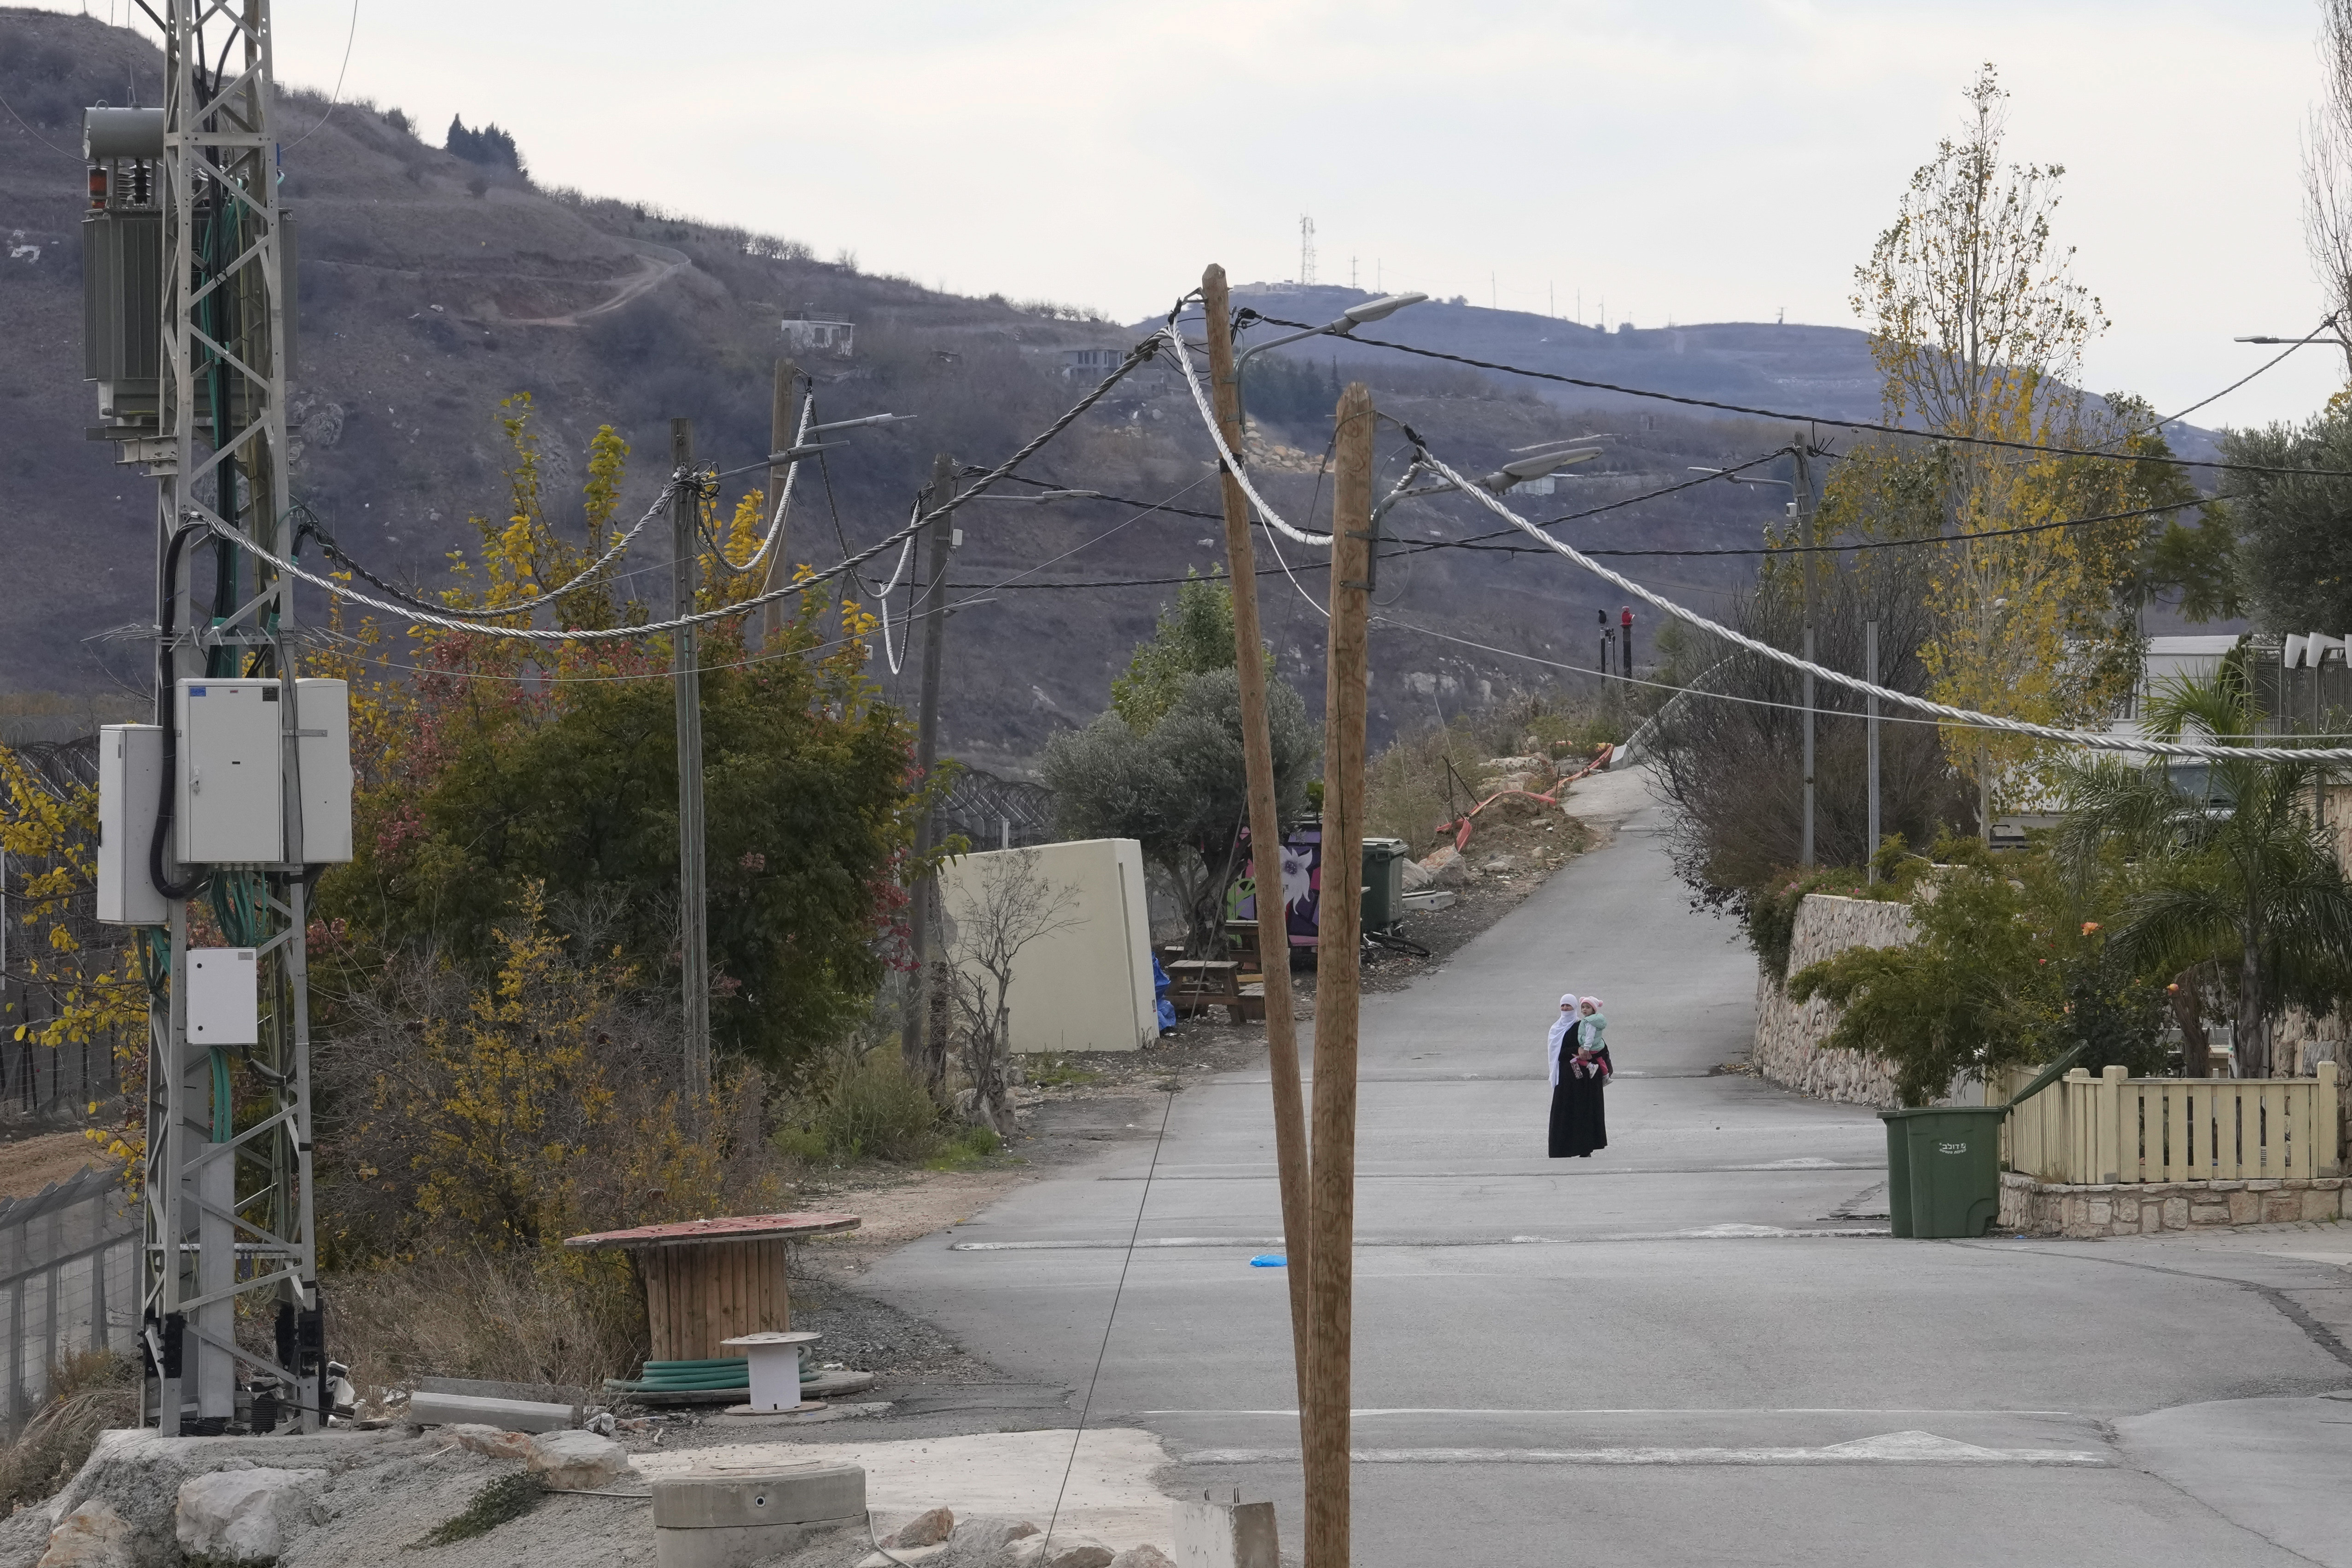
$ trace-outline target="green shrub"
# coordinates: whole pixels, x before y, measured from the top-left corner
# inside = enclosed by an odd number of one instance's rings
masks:
[[[796,1112],[772,1141],[778,1152],[808,1163],[845,1163],[866,1159],[899,1163],[919,1163],[938,1154],[945,1142],[941,1110],[923,1085],[908,1075],[896,1051],[886,1046],[841,1052],[826,1073],[804,1091]]]
[[[939,1152],[924,1163],[929,1170],[960,1171],[974,1168],[1002,1150],[1003,1141],[997,1132],[986,1126],[972,1126],[945,1141]]]
[[[514,1472],[489,1481],[475,1494],[466,1509],[411,1545],[411,1550],[447,1545],[485,1535],[499,1525],[531,1512],[545,1493],[540,1478],[527,1472]]]

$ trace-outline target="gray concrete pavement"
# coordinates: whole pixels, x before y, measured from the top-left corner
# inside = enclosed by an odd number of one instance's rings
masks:
[[[2279,1479],[2273,1456],[2352,1410],[2315,1396],[2352,1385],[2352,1370],[2327,1324],[2351,1315],[2350,1239],[2299,1236],[2273,1249],[1893,1241],[1860,1220],[1885,1173],[1876,1118],[1709,1070],[1744,1053],[1752,1019],[1753,963],[1732,926],[1694,915],[1668,871],[1633,774],[1602,779],[1585,797],[1622,821],[1616,841],[1565,868],[1523,906],[1410,991],[1369,997],[1363,1016],[1356,1327],[1356,1561],[1371,1568],[1455,1561],[1490,1564],[1987,1563],[2279,1564],[2324,1561],[2296,1497],[2351,1540],[2352,1504]],[[871,1284],[1018,1376],[1087,1387],[1115,1289],[1120,1302],[1093,1397],[1094,1416],[1149,1426],[1181,1461],[1173,1481],[1274,1496],[1295,1546],[1299,1484],[1283,1273],[1248,1264],[1280,1234],[1265,1075],[1235,1073],[1169,1106],[1165,1138],[1147,1135],[884,1260]],[[1546,1160],[1542,1037],[1557,994],[1569,988],[1606,997],[1620,1080],[1609,1089],[1611,1149],[1588,1162]],[[2200,1433],[2248,1457],[2182,1479]]]

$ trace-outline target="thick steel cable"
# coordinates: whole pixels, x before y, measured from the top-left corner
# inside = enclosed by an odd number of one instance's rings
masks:
[[[2102,751],[2197,761],[2253,760],[2286,763],[2352,763],[2352,748],[2258,747],[2207,745],[2070,730],[1980,712],[1889,689],[1814,663],[1715,622],[1668,599],[1547,534],[1423,448],[1422,460],[1465,494],[1554,552],[1666,614],[1742,649],[1856,692],[1971,727]]]
[[[795,458],[787,466],[777,505],[761,544],[749,560],[740,565],[727,557],[722,542],[715,543],[714,552],[719,562],[733,575],[745,575],[760,566],[781,538],[782,524],[787,513],[793,489],[802,459]],[[814,401],[813,396],[804,399],[800,423],[793,442],[795,447],[805,444],[813,419]]]
[[[546,628],[470,624],[456,614],[378,600],[310,571],[259,546],[240,530],[207,515],[192,511],[187,519],[280,572],[355,603],[445,629],[542,644],[623,641],[738,616],[850,572],[919,532],[921,529],[996,484],[1075,422],[1159,350],[1160,337],[1156,333],[1138,343],[1107,378],[1008,459],[982,475],[968,490],[928,512],[919,513],[907,527],[823,570],[720,608],[638,625],[607,628]],[[502,613],[511,615],[529,614],[543,598]],[[686,478],[674,476],[672,489]]]
[[[1189,347],[1172,323],[1161,331],[1172,346],[1177,362],[1182,369],[1195,404],[1221,458],[1265,521],[1286,537],[1308,546],[1328,548],[1332,542],[1330,535],[1303,532],[1281,518],[1264,500],[1252,484],[1242,463],[1225,441],[1218,421],[1190,362]]]
[[[525,613],[540,605],[551,604],[576,589],[623,554],[645,528],[660,513],[687,477],[683,471],[675,471],[645,514],[595,561],[562,585],[535,595],[521,604],[499,609],[471,611],[415,599],[396,585],[390,584],[348,555],[331,535],[311,517],[297,529],[296,549],[304,532],[320,541],[324,553],[374,586],[427,614],[464,619],[494,620]],[[320,579],[297,572],[297,575],[315,583]],[[335,591],[357,598],[342,587]]]

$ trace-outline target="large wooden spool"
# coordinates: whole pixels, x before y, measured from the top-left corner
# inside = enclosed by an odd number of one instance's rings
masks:
[[[858,1216],[826,1213],[790,1213],[682,1222],[571,1237],[565,1247],[583,1250],[621,1248],[632,1258],[646,1296],[652,1361],[719,1360],[730,1355],[721,1342],[749,1334],[787,1331],[791,1326],[785,1261],[787,1241],[856,1229]]]

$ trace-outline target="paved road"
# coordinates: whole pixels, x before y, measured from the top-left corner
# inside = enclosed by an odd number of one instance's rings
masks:
[[[2352,1405],[2317,1396],[2352,1387],[2352,1239],[2297,1234],[2209,1245],[1895,1242],[1858,1215],[1883,1208],[1883,1135],[1869,1112],[1808,1100],[1714,1069],[1744,1053],[1752,1019],[1753,964],[1729,926],[1691,913],[1669,872],[1636,774],[1601,779],[1578,807],[1622,820],[1614,843],[1569,866],[1514,913],[1408,992],[1369,997],[1363,1018],[1356,1328],[1356,1561],[1367,1568],[1649,1563],[2352,1563]],[[1178,1098],[1162,1138],[1140,1137],[883,1262],[872,1285],[1016,1374],[1086,1388],[1122,1273],[1126,1279],[1093,1402],[1094,1418],[1147,1426],[1183,1461],[1172,1482],[1274,1497],[1296,1547],[1299,1474],[1282,1272],[1247,1265],[1279,1232],[1265,1076],[1242,1072]],[[1610,1090],[1611,1149],[1589,1162],[1545,1159],[1542,1032],[1560,991],[1606,996],[1620,1079]]]

